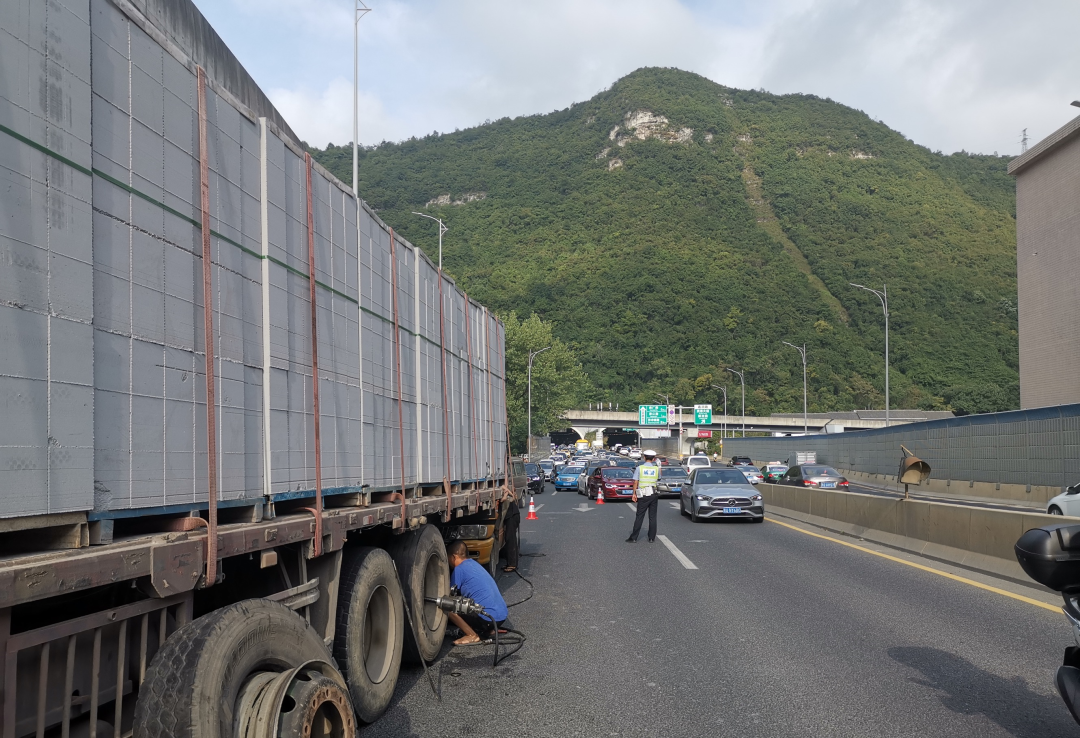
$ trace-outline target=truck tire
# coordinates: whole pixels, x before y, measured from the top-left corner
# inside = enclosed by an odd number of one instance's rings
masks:
[[[356,715],[365,725],[374,722],[387,708],[393,695],[401,666],[402,638],[406,625],[401,589],[390,555],[385,550],[369,547],[358,547],[344,550],[341,575],[338,612],[333,650],[339,667],[348,685]]]
[[[432,525],[423,525],[418,530],[403,534],[395,540],[389,550],[397,567],[403,593],[410,608],[417,633],[413,632],[406,621],[403,656],[405,663],[418,664],[421,656],[426,663],[433,662],[442,649],[447,623],[446,614],[434,604],[426,602],[425,598],[449,595],[449,569],[445,545],[438,529]]]
[[[133,738],[232,738],[251,701],[246,698],[249,683],[260,680],[264,682],[312,661],[329,661],[330,654],[322,639],[304,619],[283,605],[265,599],[251,599],[215,611],[197,619],[173,633],[153,658],[136,702],[133,729]],[[344,721],[347,734],[352,735],[356,729],[343,685],[337,697],[349,708],[338,712],[337,718]]]

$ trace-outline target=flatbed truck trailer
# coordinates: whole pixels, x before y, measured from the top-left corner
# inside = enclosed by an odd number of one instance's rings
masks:
[[[251,738],[352,735],[387,709],[402,663],[428,662],[440,652],[447,619],[428,599],[449,594],[445,541],[481,537],[497,563],[501,519],[519,495],[507,444],[504,326],[418,249],[395,233],[355,191],[320,166],[190,0],[1,0],[0,93],[0,658],[1,738],[99,736]]]
[[[223,523],[217,529],[218,582],[207,585],[205,517],[166,517],[145,523],[161,532],[117,538],[110,544],[10,556],[0,564],[0,651],[5,659],[0,678],[3,736],[56,735],[114,736],[135,735],[301,736],[319,719],[327,735],[352,735],[360,722],[374,722],[390,702],[402,662],[432,661],[441,647],[447,618],[423,598],[450,594],[444,541],[460,525],[469,531],[508,504],[502,484],[474,484],[397,501],[346,504],[322,510],[322,549],[317,553],[313,513],[294,507],[257,522]],[[309,687],[310,714],[291,731],[270,727],[296,683]],[[259,675],[279,679],[277,702],[247,703],[239,690]],[[195,713],[198,706],[252,723],[248,730],[214,731]],[[244,651],[260,652],[231,683],[222,675],[206,676],[204,660],[223,669]],[[226,630],[215,640],[202,640],[183,629],[204,622]],[[301,648],[281,651],[281,637],[301,639]],[[161,660],[183,648],[196,648],[182,661]],[[76,531],[45,529],[45,535],[81,535]],[[306,679],[316,670],[321,692]],[[309,671],[288,672],[309,662]],[[170,692],[181,684],[188,692]]]

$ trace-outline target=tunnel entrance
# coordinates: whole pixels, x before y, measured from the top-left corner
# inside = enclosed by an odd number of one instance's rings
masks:
[[[552,431],[549,433],[550,441],[558,446],[567,445],[572,445],[581,438],[579,434],[571,428],[564,431]]]
[[[640,438],[638,432],[634,430],[628,431],[622,428],[606,428],[603,432],[609,448],[613,448],[616,444],[620,444],[624,446],[635,446],[640,445]]]

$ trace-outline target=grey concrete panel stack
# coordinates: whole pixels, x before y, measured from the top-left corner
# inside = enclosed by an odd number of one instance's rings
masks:
[[[163,4],[11,0],[0,11],[0,134],[7,140],[0,148],[0,258],[0,340],[16,349],[0,354],[0,404],[6,421],[0,435],[0,517],[85,509],[103,517],[125,510],[199,506],[207,500],[206,391],[197,65],[243,72],[234,59],[192,60],[190,49],[232,57],[222,45],[207,44],[205,22],[189,2],[174,14]],[[439,272],[423,253],[399,237],[332,175],[313,163],[308,193],[306,159],[273,110],[254,112],[237,101],[236,90],[268,107],[248,80],[215,79],[211,72],[206,92],[212,315],[218,449],[217,481],[221,501],[311,495],[315,487],[314,406],[307,212],[310,194],[313,223],[322,481],[327,495],[368,486],[376,490],[500,476],[505,470],[501,323],[479,306],[470,305],[471,386],[463,295],[445,275],[439,304]],[[445,363],[452,445],[447,458],[443,401]],[[446,351],[440,349],[440,313],[445,314]]]
[[[92,230],[90,20],[88,2],[11,0],[0,7],[0,127],[0,234],[0,404],[0,468],[3,472],[0,516],[29,515],[87,509],[93,502],[93,306],[90,234]]]

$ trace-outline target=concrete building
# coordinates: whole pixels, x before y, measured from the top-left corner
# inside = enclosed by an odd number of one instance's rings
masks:
[[[1080,402],[1080,240],[1080,117],[1077,117],[1010,163],[1008,172],[1016,178],[1017,259],[1020,379],[1021,405],[1024,409]]]

